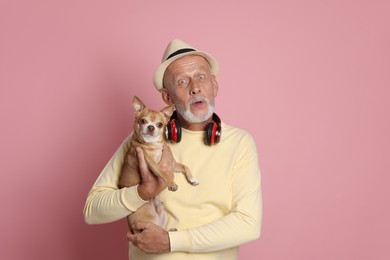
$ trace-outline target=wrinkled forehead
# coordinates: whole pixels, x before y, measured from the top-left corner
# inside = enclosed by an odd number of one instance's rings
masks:
[[[189,55],[182,57],[172,62],[167,68],[164,74],[163,81],[165,84],[165,80],[169,78],[170,77],[179,75],[187,73],[193,71],[204,71],[210,73],[211,73],[211,68],[209,62],[203,57],[199,55]]]

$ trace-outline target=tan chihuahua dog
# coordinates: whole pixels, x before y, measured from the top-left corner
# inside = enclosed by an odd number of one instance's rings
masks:
[[[136,153],[136,147],[140,147],[143,151],[144,157],[151,172],[157,176],[162,178],[170,191],[176,191],[178,187],[174,180],[173,174],[169,175],[161,170],[158,165],[162,155],[162,151],[165,143],[164,138],[165,128],[175,108],[173,104],[164,108],[160,112],[148,109],[138,97],[134,96],[133,105],[135,115],[135,119],[133,135],[130,143],[130,147],[126,155],[120,178],[119,184],[121,188],[134,186],[141,183],[141,176],[139,168],[139,162]],[[140,221],[145,222],[152,222],[166,229],[167,219],[163,204],[157,196],[128,216],[129,229],[136,222]],[[175,172],[182,172],[186,177],[189,183],[193,185],[198,185],[199,183],[192,175],[188,167],[182,164],[176,162],[175,167]]]

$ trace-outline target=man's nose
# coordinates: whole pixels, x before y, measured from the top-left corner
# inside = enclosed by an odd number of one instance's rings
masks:
[[[197,83],[196,82],[192,82],[190,90],[191,94],[193,95],[197,94],[201,91]]]

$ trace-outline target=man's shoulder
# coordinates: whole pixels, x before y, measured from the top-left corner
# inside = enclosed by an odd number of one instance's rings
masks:
[[[250,133],[246,130],[242,128],[235,127],[225,123],[222,123],[221,125],[222,133],[222,137],[220,138],[232,138],[240,142],[249,143],[253,143],[254,141],[251,133]]]
[[[227,134],[236,135],[248,136],[252,136],[248,131],[242,128],[240,128],[227,124],[223,122],[222,121],[221,126],[222,132],[224,133],[226,132]]]

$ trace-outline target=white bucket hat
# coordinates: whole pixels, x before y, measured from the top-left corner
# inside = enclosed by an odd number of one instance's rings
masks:
[[[215,75],[217,74],[219,67],[218,62],[209,54],[205,52],[197,50],[188,44],[178,39],[173,39],[168,45],[166,49],[162,58],[162,62],[155,72],[153,79],[156,89],[160,91],[163,87],[163,80],[164,74],[168,66],[174,61],[184,56],[189,55],[198,55],[203,57],[207,60],[210,65],[212,74]]]

